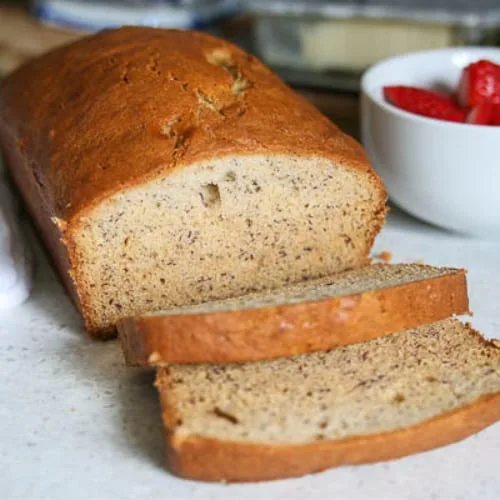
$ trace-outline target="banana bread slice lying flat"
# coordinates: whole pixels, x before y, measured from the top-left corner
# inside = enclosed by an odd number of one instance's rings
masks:
[[[270,361],[227,365],[172,365],[159,369],[156,382],[161,398],[166,435],[168,467],[181,477],[202,480],[249,481],[274,479],[301,475],[340,465],[366,463],[392,459],[444,445],[467,437],[500,419],[500,348],[456,320],[450,319],[370,341],[329,351]]]
[[[464,270],[408,264],[388,265],[379,264],[317,280],[308,281],[269,292],[249,294],[242,297],[207,303],[197,306],[171,309],[158,313],[127,319],[119,323],[118,328],[127,363],[134,365],[156,365],[169,362],[184,363],[217,363],[251,361],[287,356],[361,342],[398,331],[445,319],[454,314],[468,313],[467,286]]]

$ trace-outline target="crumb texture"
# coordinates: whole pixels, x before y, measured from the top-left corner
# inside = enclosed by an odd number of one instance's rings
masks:
[[[293,444],[374,434],[408,427],[473,402],[482,396],[500,391],[500,349],[457,321],[450,319],[368,342],[324,352],[270,361],[235,365],[172,365],[159,371],[157,382],[165,409],[176,415],[177,421],[170,424],[178,435],[196,435],[232,441],[279,444]]]
[[[187,167],[159,180],[116,195],[82,219],[82,229],[75,234],[77,259],[82,263],[79,278],[91,291],[86,300],[99,324],[113,324],[121,317],[241,295],[264,289],[274,289],[286,284],[333,274],[363,264],[370,236],[370,214],[373,203],[373,193],[357,172],[341,169],[324,159],[283,156],[255,156],[243,158],[226,158]]]

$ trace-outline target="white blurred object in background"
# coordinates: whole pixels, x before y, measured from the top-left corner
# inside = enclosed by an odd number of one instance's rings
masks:
[[[16,203],[8,188],[0,164],[0,310],[12,307],[21,303],[28,298],[32,284],[32,256],[27,247],[20,229]]]
[[[205,29],[222,20],[232,17],[237,11],[237,0],[32,0],[33,11],[42,22],[63,27],[93,31],[118,27],[124,25],[137,25],[183,29]]]

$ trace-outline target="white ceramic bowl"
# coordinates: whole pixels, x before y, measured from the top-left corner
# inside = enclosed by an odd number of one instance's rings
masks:
[[[451,91],[456,87],[462,68],[479,59],[488,59],[500,64],[500,48],[474,48],[441,49],[404,55],[388,59],[377,64],[366,71],[362,78],[361,117],[363,142],[377,171],[385,182],[391,199],[404,210],[426,221],[450,230],[492,239],[500,239],[500,127],[471,125],[434,120],[403,111],[385,102],[382,89],[386,85],[407,85]]]

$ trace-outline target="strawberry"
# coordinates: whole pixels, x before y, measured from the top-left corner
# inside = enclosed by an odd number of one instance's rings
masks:
[[[457,90],[457,99],[460,105],[467,108],[471,108],[485,102],[490,102],[496,104],[500,104],[500,66],[490,61],[485,60],[481,60],[471,64],[464,69],[461,76]]]
[[[493,107],[491,119],[490,124],[493,125],[500,126],[500,104],[494,104]]]
[[[465,111],[459,108],[452,98],[434,91],[414,87],[402,86],[387,86],[383,89],[385,99],[392,104],[406,111],[416,114],[437,119],[456,122],[464,122],[466,115]]]
[[[492,123],[494,110],[496,105],[491,103],[486,102],[477,105],[467,114],[466,123],[474,124],[479,125],[488,125]]]

